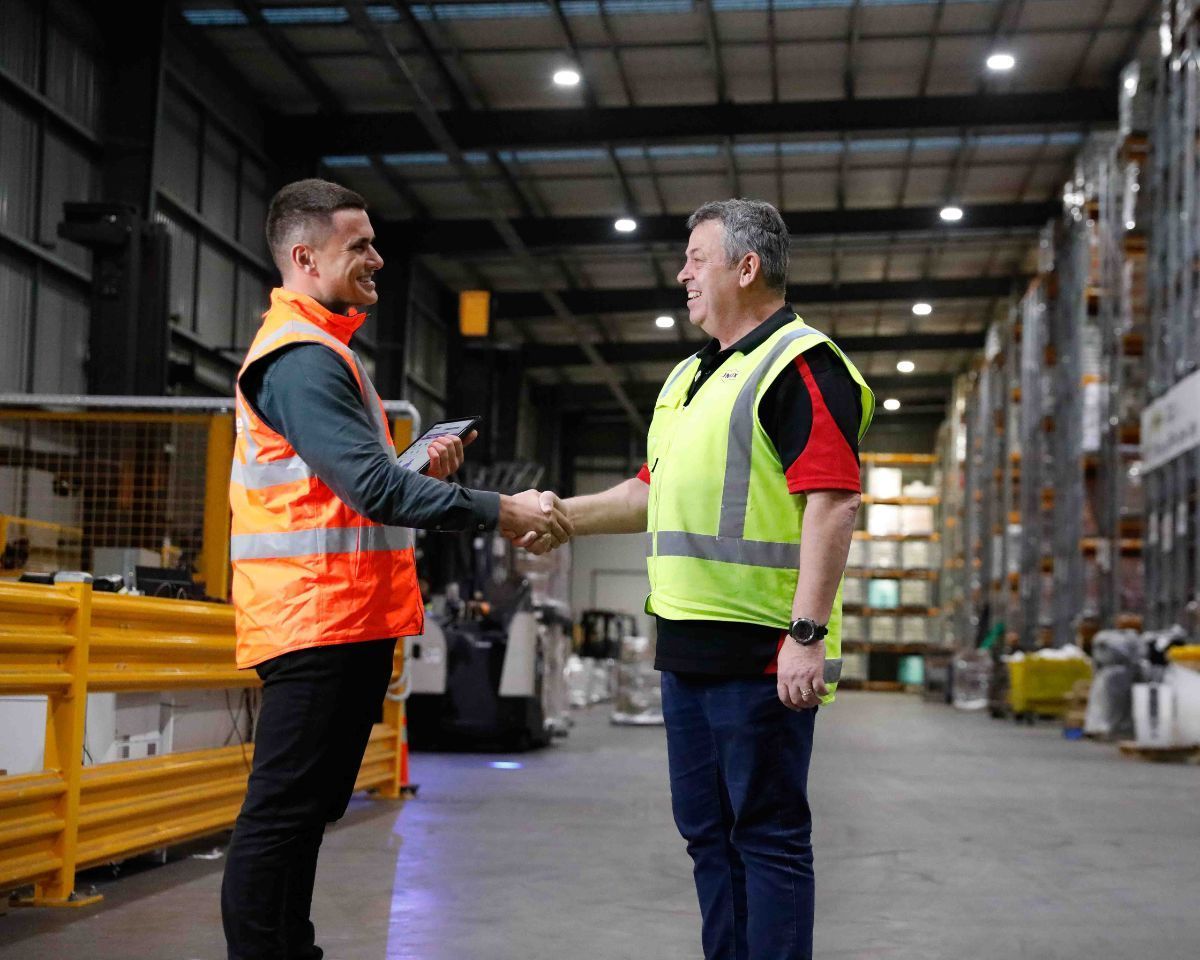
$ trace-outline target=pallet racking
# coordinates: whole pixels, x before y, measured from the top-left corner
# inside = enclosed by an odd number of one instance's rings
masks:
[[[1176,623],[1195,628],[1200,566],[1197,562],[1198,515],[1197,490],[1200,479],[1200,447],[1196,447],[1198,378],[1200,374],[1200,236],[1195,229],[1200,208],[1200,161],[1197,144],[1200,136],[1200,118],[1196,98],[1200,75],[1200,32],[1194,2],[1164,2],[1162,22],[1163,55],[1158,62],[1147,170],[1150,204],[1147,282],[1150,306],[1145,351],[1149,405],[1142,418],[1142,442],[1147,461],[1144,479],[1146,506],[1146,621],[1151,628]]]
[[[932,454],[862,453],[864,483],[862,527],[854,533],[843,593],[843,654],[847,661],[846,685],[878,689],[900,689],[903,685],[898,672],[899,657],[923,655],[934,639],[941,612],[937,603],[941,540],[937,520],[940,498],[932,479],[937,458]]]

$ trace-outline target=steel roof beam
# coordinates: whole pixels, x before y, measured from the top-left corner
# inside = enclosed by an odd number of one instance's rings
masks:
[[[671,106],[603,107],[583,112],[577,108],[465,110],[440,111],[437,118],[461,150],[522,148],[526,147],[668,140],[672,139],[855,132],[860,131],[969,127],[1112,124],[1117,121],[1118,92],[1114,88],[1083,88],[1049,92],[837,100]],[[363,112],[322,119],[322,144],[341,144],[360,153],[428,152],[440,147],[412,112]],[[295,127],[296,115],[275,118],[281,135]]]
[[[991,277],[987,278],[951,278],[924,280],[867,281],[832,283],[791,284],[787,289],[787,301],[798,307],[816,304],[849,303],[870,303],[887,300],[938,300],[988,298],[1005,295],[1018,289],[1029,278],[1013,277]],[[640,313],[658,310],[681,310],[686,306],[682,288],[611,288],[559,292],[562,301],[571,312],[578,314]],[[494,318],[518,321],[552,316],[540,291],[494,293],[492,313]]]
[[[902,353],[906,355],[934,350],[977,350],[983,347],[985,336],[983,331],[964,334],[916,334],[879,336],[861,335],[839,336],[835,338],[838,346],[853,356],[879,352]],[[686,345],[666,340],[641,343],[612,343],[595,345],[595,349],[606,362],[613,364],[677,362],[690,354]],[[545,367],[582,366],[590,362],[578,344],[560,345],[529,344],[521,348],[526,368]]]
[[[906,377],[898,375],[866,377],[869,384],[878,397],[882,398],[884,394],[897,396],[903,401],[915,404],[944,400],[952,386],[953,374],[915,374]],[[615,406],[610,392],[604,384],[583,383],[539,384],[534,390],[558,406],[565,408],[590,408]],[[662,387],[662,379],[651,381],[637,381],[624,385],[632,401],[644,409],[652,405]]]
[[[856,234],[889,234],[935,230],[948,236],[972,229],[1040,228],[1061,210],[1061,203],[1053,202],[968,206],[964,220],[952,227],[939,220],[939,207],[918,207],[795,211],[782,213],[793,237]],[[513,218],[512,225],[528,247],[576,247],[604,245],[638,247],[650,243],[676,244],[682,248],[687,236],[684,214],[639,216],[637,230],[627,235],[615,232],[612,216],[595,216],[540,218]],[[443,220],[424,223],[406,221],[396,227],[414,254],[460,255],[504,247],[488,220]]]

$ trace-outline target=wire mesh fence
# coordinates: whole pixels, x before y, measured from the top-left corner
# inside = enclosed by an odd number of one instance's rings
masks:
[[[154,589],[163,589],[164,580],[195,583],[207,596],[224,599],[228,592],[228,482],[234,439],[232,401],[224,399],[0,396],[0,578],[16,579],[25,574],[84,569],[98,577],[117,575],[132,583],[138,566],[178,571],[178,578],[156,577]],[[398,446],[402,448],[419,428],[413,408],[405,402],[386,403]]]
[[[13,578],[25,573],[80,569],[96,574],[131,576],[136,566],[177,569],[215,583],[204,585],[219,588],[225,579],[205,567],[206,515],[211,527],[228,524],[223,494],[208,488],[222,472],[227,480],[231,452],[232,416],[228,409],[104,409],[98,404],[85,402],[71,409],[34,408],[29,405],[0,404],[0,512],[3,516],[1,576]],[[211,547],[224,550],[224,542]]]

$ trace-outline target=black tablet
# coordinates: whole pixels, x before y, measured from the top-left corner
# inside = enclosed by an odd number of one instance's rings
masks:
[[[429,466],[428,447],[436,437],[454,435],[461,437],[465,436],[481,422],[482,416],[467,416],[457,419],[440,421],[431,425],[420,437],[399,454],[397,462],[403,467],[419,472],[424,472]]]

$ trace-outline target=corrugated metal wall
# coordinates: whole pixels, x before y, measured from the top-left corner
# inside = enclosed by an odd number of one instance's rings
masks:
[[[235,118],[225,116],[182,77],[169,61],[155,149],[156,219],[167,227],[172,246],[170,321],[213,348],[245,348],[253,337],[275,276],[263,235],[265,215],[275,178],[254,141],[237,135]]]
[[[89,38],[95,35],[81,7],[51,6],[30,0],[8,0],[4,6],[4,26],[0,33],[0,66],[7,82],[0,87],[0,344],[0,391],[79,391],[84,385],[83,361],[87,330],[90,253],[56,235],[63,201],[95,199],[98,183],[96,134],[101,107],[98,75],[99,57]]]
[[[52,392],[84,390],[91,255],[86,249],[57,237],[64,201],[100,200],[104,54],[84,3],[5,0],[0,43],[0,338],[0,391]],[[164,83],[155,143],[153,217],[167,226],[172,248],[168,321],[234,360],[251,340],[276,277],[262,236],[266,207],[279,178],[265,157],[253,111],[172,37],[166,44]]]

